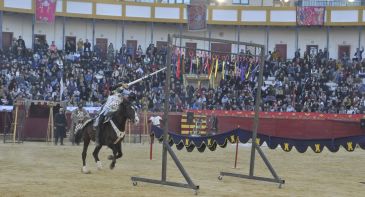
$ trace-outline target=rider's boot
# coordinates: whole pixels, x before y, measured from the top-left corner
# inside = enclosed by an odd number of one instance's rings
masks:
[[[95,123],[97,123],[93,125],[95,130],[95,145],[98,146],[100,145],[100,125],[103,119],[103,116],[101,115],[98,117],[97,118]]]

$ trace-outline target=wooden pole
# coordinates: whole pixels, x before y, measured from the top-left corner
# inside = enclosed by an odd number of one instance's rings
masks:
[[[15,118],[14,122],[13,135],[13,143],[15,143],[17,130],[18,115],[18,106],[16,102],[15,104],[16,108],[15,109]]]
[[[51,129],[50,127],[51,137],[51,142],[55,141],[54,140],[54,126],[53,111],[53,106],[51,106],[50,111],[50,125]]]
[[[128,133],[129,137],[128,135],[129,141],[130,144],[131,142],[131,125],[129,120],[128,123],[128,131],[129,135]]]
[[[154,136],[152,135],[150,135],[151,140],[150,141],[150,160],[152,160],[153,156],[153,144]]]
[[[147,109],[145,112],[145,118],[144,116],[145,120],[144,124],[145,126],[145,131],[144,136],[148,137],[146,136],[150,135],[148,133],[148,118]]]
[[[234,168],[236,168],[237,164],[238,154],[238,150],[239,140],[239,136],[237,136],[236,139],[236,146],[235,159]]]

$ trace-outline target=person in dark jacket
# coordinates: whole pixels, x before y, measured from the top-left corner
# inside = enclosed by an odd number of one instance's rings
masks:
[[[66,116],[65,116],[63,108],[60,108],[59,113],[56,114],[54,119],[55,131],[54,129],[55,135],[54,133],[55,139],[55,145],[59,144],[58,143],[58,139],[60,139],[60,144],[63,145],[63,138],[66,137],[66,131],[67,127]]]

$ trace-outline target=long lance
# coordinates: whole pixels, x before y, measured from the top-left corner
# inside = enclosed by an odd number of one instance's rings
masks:
[[[158,73],[166,69],[168,67],[165,67],[161,69],[147,75],[141,78],[131,82],[126,85],[130,86],[139,82],[145,79]]]

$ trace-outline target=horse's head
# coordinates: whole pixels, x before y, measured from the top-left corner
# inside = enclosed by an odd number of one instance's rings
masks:
[[[139,123],[139,119],[137,113],[137,111],[134,105],[129,101],[125,100],[120,104],[120,107],[119,111],[120,115],[126,119],[128,119],[137,124]]]

